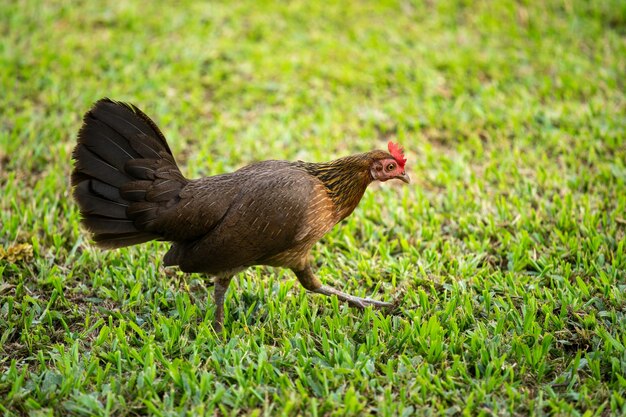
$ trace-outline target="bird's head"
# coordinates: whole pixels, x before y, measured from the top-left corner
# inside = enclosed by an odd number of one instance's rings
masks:
[[[402,147],[390,141],[388,144],[389,153],[381,151],[377,151],[373,152],[373,156],[370,171],[372,178],[382,182],[392,179],[399,179],[405,183],[409,183],[410,179],[405,170],[405,165],[407,160],[404,156]]]

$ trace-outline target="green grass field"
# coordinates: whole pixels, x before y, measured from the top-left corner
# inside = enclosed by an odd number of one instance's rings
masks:
[[[626,412],[626,4],[623,0],[477,1],[291,3],[117,2],[7,1],[0,3],[0,410],[3,415],[264,415],[268,416],[555,415],[609,416]],[[278,159],[321,161],[385,146],[391,138],[406,146],[412,183],[371,186],[355,213],[327,236],[314,250],[320,279],[355,295],[403,302],[395,315],[352,309],[332,298],[307,294],[289,271],[259,267],[238,275],[227,293],[225,339],[213,334],[210,279],[162,268],[167,243],[155,243],[109,252],[96,249],[82,229],[69,186],[70,159],[81,117],[97,99],[106,96],[135,103],[159,123],[186,175],[191,178],[231,171],[255,160]]]

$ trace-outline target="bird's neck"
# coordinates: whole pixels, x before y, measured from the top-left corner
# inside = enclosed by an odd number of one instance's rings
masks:
[[[316,177],[323,183],[329,196],[334,204],[340,221],[350,215],[359,203],[368,185],[373,181],[370,172],[370,162],[365,158],[365,154],[359,154],[346,157],[325,163],[302,163],[303,167],[307,172]]]

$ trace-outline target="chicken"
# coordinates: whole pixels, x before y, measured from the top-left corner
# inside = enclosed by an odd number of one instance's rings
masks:
[[[290,268],[304,287],[311,292],[335,296],[355,307],[388,307],[389,303],[349,295],[321,283],[311,269],[310,254],[312,246],[338,223],[352,213],[371,182],[398,179],[408,183],[409,177],[405,171],[406,160],[400,147],[392,142],[388,144],[389,152],[377,150],[345,157],[326,163],[293,162],[272,160],[254,163],[231,173],[191,180],[183,176],[162,133],[151,119],[133,105],[102,98],[85,116],[73,154],[74,166],[71,178],[73,195],[79,206],[83,224],[92,234],[97,245],[107,249],[123,247],[153,240],[164,240],[174,243],[164,257],[164,266],[177,265],[182,271],[204,273],[214,276],[215,330],[221,333],[224,316],[224,295],[233,276],[251,265],[263,265]]]

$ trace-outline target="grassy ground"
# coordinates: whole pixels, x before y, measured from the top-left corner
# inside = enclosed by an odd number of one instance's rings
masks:
[[[0,2],[0,224],[0,412],[6,415],[196,415],[439,415],[605,415],[626,413],[626,85],[626,7],[623,1],[472,2],[446,0],[434,2],[290,3],[118,2],[102,8],[97,2]],[[168,245],[159,242],[107,253],[94,248],[81,230],[69,187],[70,155],[82,114],[103,95],[135,103],[160,123],[185,173],[191,177],[227,172],[255,160],[274,158],[319,161],[383,146],[390,137],[407,147],[412,185],[392,184],[371,188],[354,214],[315,247],[321,280],[351,293],[404,301],[402,313],[392,316],[353,310],[335,300],[306,294],[288,271],[253,268],[235,278],[227,297],[226,341],[211,332],[213,311],[204,277],[164,271],[160,260]]]

